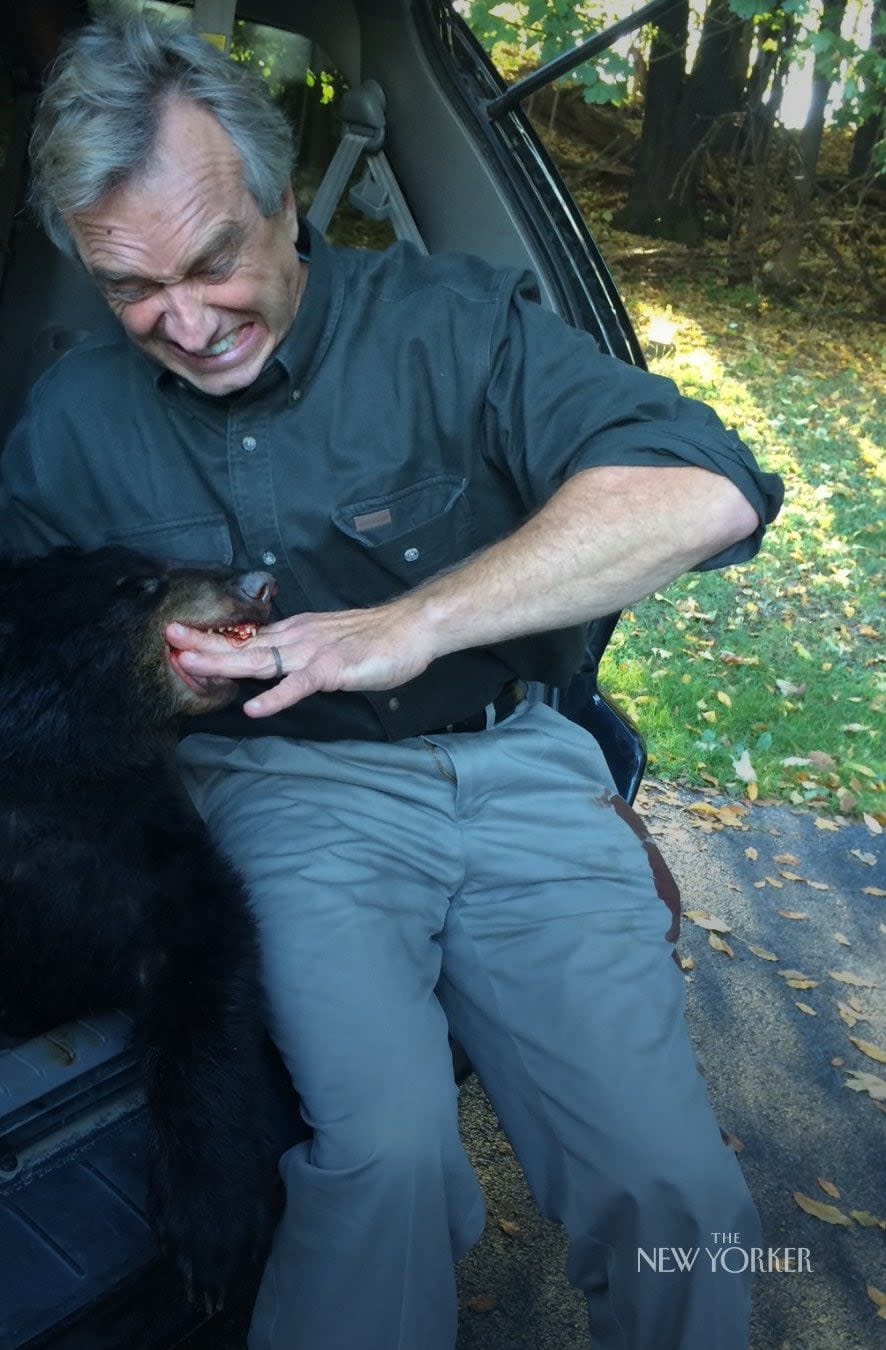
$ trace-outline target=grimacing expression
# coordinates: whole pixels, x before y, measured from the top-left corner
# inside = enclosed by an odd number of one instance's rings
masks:
[[[157,140],[146,170],[87,210],[72,215],[67,221],[81,258],[133,342],[148,355],[207,394],[224,395],[250,386],[291,325],[301,294],[303,270],[294,247],[299,224],[291,191],[288,187],[274,216],[264,218],[244,183],[241,162],[229,136],[206,108],[182,99],[171,99],[162,114]]]

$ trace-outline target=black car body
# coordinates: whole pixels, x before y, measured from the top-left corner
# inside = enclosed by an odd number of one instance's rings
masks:
[[[348,95],[337,102],[345,133],[336,167],[320,182],[313,213],[322,227],[355,171],[364,175],[351,200],[431,252],[458,250],[535,272],[545,304],[594,336],[603,350],[629,363],[642,364],[641,353],[616,289],[563,182],[519,108],[491,118],[488,105],[505,86],[448,0],[243,0],[236,17],[301,36],[316,61],[333,66]],[[126,1048],[130,1024],[125,1010],[109,1010],[26,1042],[0,1041],[0,1350],[28,1347],[167,1347],[178,1343],[199,1321],[161,1260],[144,1214],[145,1113],[134,1060]],[[42,70],[62,32],[88,17],[85,3],[42,0],[13,7],[5,55],[7,130],[5,166],[0,171],[0,244],[8,238],[0,299],[0,434],[5,438],[34,379],[57,355],[98,327],[113,322],[82,269],[58,255],[23,209],[28,121]],[[645,756],[637,732],[610,708],[596,688],[596,668],[618,616],[592,626],[584,669],[566,690],[550,690],[551,701],[597,734],[623,796],[634,798]],[[294,1099],[281,1089],[281,1109],[294,1111]],[[468,1067],[455,1049],[458,1074]]]

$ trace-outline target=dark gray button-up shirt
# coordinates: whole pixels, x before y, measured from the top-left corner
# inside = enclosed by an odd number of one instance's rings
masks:
[[[729,476],[767,523],[781,505],[781,480],[760,472],[747,448],[703,405],[680,397],[673,384],[599,353],[593,340],[536,303],[532,277],[459,255],[425,257],[402,243],[381,254],[332,248],[309,230],[310,263],[308,283],[293,327],[253,386],[229,397],[206,397],[153,363],[123,338],[94,339],[65,354],[40,380],[0,462],[0,533],[5,551],[36,552],[64,542],[90,547],[114,541],[158,556],[272,570],[278,579],[277,615],[377,605],[512,532],[572,474],[597,465],[696,465]],[[513,675],[564,686],[582,658],[585,630],[572,628],[450,654],[403,687],[382,693],[317,695],[269,719],[247,719],[237,707],[189,725],[228,734],[397,739],[459,720],[487,703]],[[715,568],[753,556],[760,544],[762,524],[755,535],[702,565]]]

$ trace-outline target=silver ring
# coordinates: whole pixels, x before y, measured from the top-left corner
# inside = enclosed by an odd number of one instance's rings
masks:
[[[270,651],[273,657],[275,668],[277,678],[282,678],[284,674],[283,662],[279,650],[276,646],[271,646]]]

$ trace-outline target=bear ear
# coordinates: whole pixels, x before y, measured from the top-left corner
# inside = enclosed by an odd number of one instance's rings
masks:
[[[140,595],[151,596],[157,593],[163,584],[163,578],[155,575],[135,575],[128,573],[118,577],[115,584],[118,590],[125,589]]]

